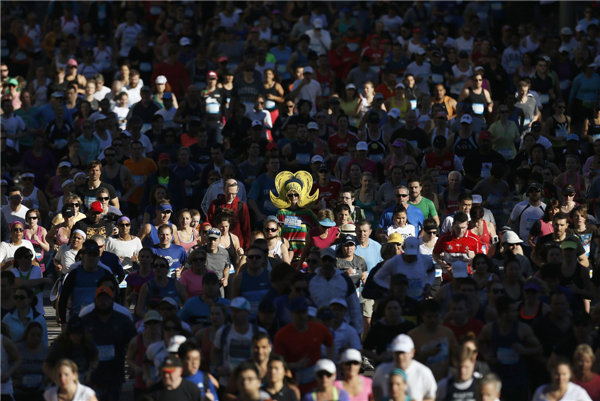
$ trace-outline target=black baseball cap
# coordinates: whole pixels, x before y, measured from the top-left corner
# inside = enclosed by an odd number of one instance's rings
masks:
[[[64,219],[69,218],[75,216],[75,212],[73,207],[69,205],[64,205],[62,208],[61,213]]]
[[[82,250],[84,254],[98,254],[98,256],[100,252],[98,244],[93,240],[87,240],[83,243]]]
[[[447,144],[447,141],[445,137],[441,135],[439,135],[434,138],[433,145],[434,148],[445,148]]]
[[[68,333],[73,334],[83,334],[84,332],[84,324],[82,319],[78,316],[72,316],[69,320],[67,324],[67,329]]]
[[[205,274],[204,274],[202,278],[202,282],[204,283],[213,282],[219,282],[219,279],[217,275],[213,272],[209,272]]]
[[[542,127],[540,122],[537,121],[532,123],[531,128],[532,131],[541,131]]]

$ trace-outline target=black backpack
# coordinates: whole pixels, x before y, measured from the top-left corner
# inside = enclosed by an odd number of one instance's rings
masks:
[[[362,292],[362,297],[366,299],[371,299],[376,300],[384,298],[388,294],[388,289],[382,287],[375,282],[374,277],[380,268],[384,265],[385,261],[383,261],[378,264],[369,272],[366,283],[364,285]]]

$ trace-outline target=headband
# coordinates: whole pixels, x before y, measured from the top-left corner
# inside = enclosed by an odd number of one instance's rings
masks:
[[[61,185],[62,189],[63,188],[70,184],[74,184],[76,182],[72,179],[68,179],[64,181]]]
[[[31,173],[24,173],[20,175],[22,176],[20,177],[25,178],[35,178],[35,175]]]
[[[86,233],[79,229],[77,229],[73,231],[73,234],[77,233],[81,235],[82,236],[84,241],[85,241],[87,237]]]
[[[74,179],[76,179],[81,175],[85,176],[86,177],[87,177],[85,173],[81,172],[79,172],[75,174]]]
[[[123,216],[117,220],[117,224],[119,224],[124,221],[131,222],[129,218],[127,216]]]

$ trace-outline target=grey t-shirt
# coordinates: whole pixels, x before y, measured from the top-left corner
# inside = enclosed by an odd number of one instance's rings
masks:
[[[338,256],[337,261],[337,266],[340,270],[345,271],[351,268],[354,269],[354,274],[348,275],[357,288],[360,286],[360,280],[362,273],[368,271],[366,262],[364,258],[355,254],[352,261],[348,261]]]
[[[360,92],[364,88],[364,84],[369,81],[373,83],[376,87],[379,81],[378,78],[378,73],[371,68],[364,73],[358,66],[350,71],[348,77],[348,81],[354,83]]]
[[[524,125],[528,125],[531,120],[538,114],[537,103],[533,95],[528,94],[526,103],[518,103],[520,102],[515,103],[515,106],[523,110],[525,118]]]
[[[216,253],[212,253],[207,250],[207,270],[214,272],[218,276],[219,280],[223,278],[225,269],[229,269],[231,264],[229,253],[223,247],[218,247],[218,251]],[[203,247],[205,249],[207,248]]]

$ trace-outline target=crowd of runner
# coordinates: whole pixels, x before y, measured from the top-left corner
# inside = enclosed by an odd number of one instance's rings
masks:
[[[518,2],[486,1],[460,2],[285,2],[243,1],[5,2],[1,4],[1,347],[1,400],[114,401],[126,398],[124,383],[132,381],[135,400],[348,401],[522,401],[600,401],[600,176],[600,6],[593,2]],[[48,338],[49,323],[60,326],[58,338]],[[56,319],[44,316],[48,308],[56,310]]]

